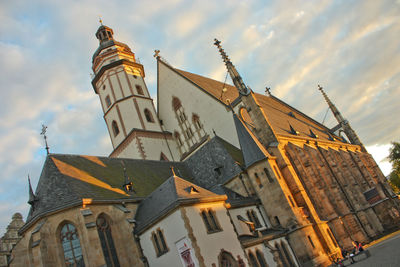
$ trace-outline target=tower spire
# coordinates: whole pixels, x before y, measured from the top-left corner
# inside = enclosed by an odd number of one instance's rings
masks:
[[[244,83],[241,77],[235,67],[232,63],[227,55],[221,45],[221,41],[215,38],[214,41],[214,45],[218,48],[224,62],[235,86],[238,90],[241,95],[249,95],[250,91]]]
[[[350,142],[350,143],[362,146],[364,148],[359,138],[355,132],[351,127],[348,121],[344,118],[336,107],[329,98],[323,89],[324,88],[319,85],[318,84],[318,88],[321,92],[324,98],[332,112],[338,122],[338,125],[333,129],[337,129],[336,130],[341,128],[348,138]]]

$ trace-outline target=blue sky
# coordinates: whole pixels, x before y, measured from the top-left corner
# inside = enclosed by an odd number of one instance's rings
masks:
[[[317,84],[321,84],[331,99],[349,121],[367,147],[387,174],[390,169],[387,162],[382,161],[391,141],[399,141],[400,131],[398,124],[400,112],[400,1],[343,1],[222,1],[186,1],[180,0],[148,1],[26,1],[0,1],[0,69],[1,73],[0,124],[0,236],[3,233],[14,212],[19,211],[26,217],[29,207],[26,203],[28,198],[27,175],[30,174],[35,189],[45,157],[44,146],[40,134],[42,122],[48,125],[48,139],[51,152],[76,154],[107,155],[111,152],[111,145],[98,98],[91,86],[91,58],[99,43],[94,35],[99,25],[99,16],[103,17],[103,22],[114,29],[116,39],[129,45],[145,68],[147,85],[152,95],[156,96],[156,62],[152,56],[155,49],[161,50],[161,55],[175,67],[223,81],[227,72],[212,41],[217,36],[247,84],[256,92],[263,93],[266,86],[271,87],[272,93],[319,121],[323,120],[327,106],[317,89]],[[332,115],[328,114],[325,124],[331,128],[335,125]]]

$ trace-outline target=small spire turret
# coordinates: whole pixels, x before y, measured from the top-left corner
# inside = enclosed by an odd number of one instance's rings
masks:
[[[34,203],[38,200],[37,196],[34,194],[31,184],[30,176],[28,175],[29,192],[29,197],[28,204],[29,204],[33,207],[34,207]]]
[[[364,150],[366,150],[365,149],[359,138],[355,132],[350,125],[348,121],[344,118],[336,107],[331,101],[323,89],[324,88],[319,85],[318,84],[318,88],[321,92],[328,105],[332,112],[338,122],[338,126],[333,128],[335,129],[339,129],[341,128],[348,138],[351,144],[354,144],[362,146]]]
[[[244,83],[241,77],[235,67],[232,63],[227,55],[221,45],[221,41],[215,38],[214,41],[214,45],[218,48],[224,62],[235,86],[238,90],[241,96],[242,95],[249,95],[250,91]]]

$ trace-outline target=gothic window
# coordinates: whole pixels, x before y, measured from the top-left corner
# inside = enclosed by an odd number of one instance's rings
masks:
[[[156,229],[158,230],[152,232],[151,237],[156,253],[157,257],[159,257],[164,254],[168,252],[169,250],[166,244],[166,242],[163,233],[160,229]]]
[[[173,97],[172,102],[172,107],[175,113],[176,118],[180,128],[185,138],[186,144],[187,142],[188,147],[190,147],[195,144],[194,137],[190,122],[187,118],[187,116],[184,110],[180,100],[176,97]]]
[[[260,267],[266,267],[268,266],[265,259],[263,254],[258,250],[256,250],[256,254],[258,262]]]
[[[216,217],[215,215],[215,211],[211,209],[207,209],[209,210],[202,210],[201,212],[201,216],[206,227],[208,233],[212,233],[220,231],[222,231],[221,227],[220,227]]]
[[[275,244],[275,247],[278,252],[279,257],[283,265],[283,266],[288,267],[289,265],[286,259],[282,253],[282,248],[279,244]]]
[[[145,109],[144,112],[146,119],[148,122],[154,122],[153,116],[152,116],[151,112],[147,109]]]
[[[293,261],[292,257],[288,250],[286,243],[282,242],[281,243],[281,247],[284,253],[286,259],[290,267],[295,266],[294,262]]]
[[[271,175],[268,169],[266,168],[264,168],[264,172],[267,177],[268,181],[271,183],[275,182],[274,181],[271,176]]]
[[[238,266],[238,264],[232,255],[232,254],[226,251],[222,251],[219,256],[219,266],[222,267],[234,267]]]
[[[259,177],[257,173],[254,173],[256,182],[260,189],[261,188],[263,187],[263,186]]]
[[[193,114],[192,119],[194,125],[196,129],[197,130],[198,130],[202,129],[202,125],[201,125],[199,117],[197,114]]]
[[[65,264],[66,266],[83,267],[85,266],[80,243],[77,230],[74,225],[70,224],[71,223],[66,223],[61,229],[60,237],[62,246],[63,248]]]
[[[175,130],[174,136],[178,144],[178,146],[182,146],[183,144],[182,140],[181,139],[180,134],[176,131]]]
[[[289,194],[288,196],[289,200],[292,207],[296,207],[295,206],[294,202],[291,196]]]
[[[253,210],[247,210],[247,216],[250,221],[254,223],[255,228],[259,228],[263,226],[261,224],[260,222],[256,212]]]
[[[111,102],[109,95],[107,95],[105,99],[105,101],[108,109],[109,106],[110,108]]]
[[[252,267],[259,267],[259,265],[257,261],[257,260],[252,252],[249,252],[248,256],[249,254],[250,263]]]
[[[114,137],[118,135],[120,131],[117,123],[114,119],[112,122],[112,128],[114,136]]]
[[[104,215],[105,214],[101,214],[97,219],[96,221],[97,229],[102,249],[105,261],[107,266],[112,267],[120,267],[114,243],[112,236],[111,229],[109,222]]]
[[[144,95],[144,93],[142,87],[139,85],[135,85],[137,92],[139,95]]]

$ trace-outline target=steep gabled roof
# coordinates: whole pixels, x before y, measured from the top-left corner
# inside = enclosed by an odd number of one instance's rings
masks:
[[[339,138],[330,133],[328,133],[330,129],[300,111],[274,96],[267,96],[257,93],[252,94],[256,99],[266,115],[275,133],[279,136],[293,137],[294,136],[291,132],[290,125],[297,132],[296,136],[306,138],[311,138],[317,140],[331,141],[329,134],[336,139],[334,142],[342,143]],[[210,79],[196,74],[173,68],[168,66],[186,78],[200,87],[217,100],[221,100],[221,91],[224,84],[221,82]],[[222,101],[227,104],[226,99],[230,99],[231,102],[238,101],[239,94],[237,89],[234,86],[226,84],[225,87],[228,90],[223,94]]]
[[[233,114],[233,118],[235,123],[237,133],[243,156],[244,160],[245,168],[247,168],[259,161],[266,159],[271,156],[267,151],[253,134],[236,114]]]
[[[31,208],[27,221],[28,222],[41,215],[81,203],[83,198],[89,198],[95,201],[112,201],[124,199],[140,200],[147,196],[170,176],[171,172],[170,167],[174,166],[176,172],[190,179],[190,173],[182,162],[165,162],[145,160],[126,159],[78,155],[50,154],[46,159],[38,185],[36,189],[36,196],[38,200],[34,203],[34,208]],[[123,168],[124,163],[128,177],[133,184],[134,192],[127,193],[123,188],[125,180]]]
[[[224,195],[219,195],[207,190],[188,181],[176,176],[172,176],[141,202],[137,210],[135,218],[136,222],[135,232],[140,233],[156,222],[181,204],[192,204],[202,202],[224,201],[227,197]]]

